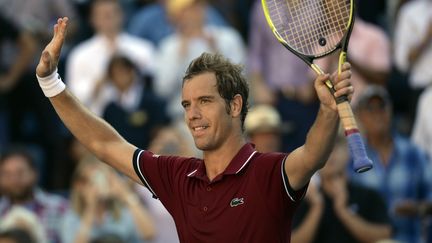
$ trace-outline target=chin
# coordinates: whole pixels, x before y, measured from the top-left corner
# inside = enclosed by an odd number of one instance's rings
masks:
[[[201,142],[196,140],[193,142],[195,142],[195,146],[200,150],[204,151],[212,149],[214,147],[209,143],[205,142]]]

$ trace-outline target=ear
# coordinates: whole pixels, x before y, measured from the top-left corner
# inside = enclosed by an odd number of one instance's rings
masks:
[[[231,113],[232,117],[236,117],[240,116],[243,105],[243,100],[240,94],[236,94],[233,98],[230,104],[231,108]]]

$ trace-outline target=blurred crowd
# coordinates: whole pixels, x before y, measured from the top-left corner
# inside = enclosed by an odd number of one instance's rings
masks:
[[[57,69],[70,91],[94,113],[106,120],[123,136],[134,145],[157,153],[201,157],[183,121],[183,111],[180,103],[183,74],[189,62],[203,52],[218,52],[237,63],[242,63],[250,84],[251,106],[245,124],[245,134],[260,152],[291,151],[303,143],[320,106],[312,84],[316,76],[306,64],[283,47],[274,37],[267,25],[260,0],[0,0],[0,242],[80,242],[178,242],[174,222],[163,207],[146,189],[131,182],[96,159],[65,128],[38,86],[34,72],[41,51],[51,38],[53,25],[60,16],[69,16],[68,37]],[[374,169],[363,174],[354,174],[344,138],[339,138],[326,166],[310,182],[308,192],[293,222],[292,242],[432,242],[432,111],[429,107],[432,103],[432,61],[432,0],[357,0],[357,15],[348,50],[348,60],[352,66],[352,78],[355,94],[351,102],[365,142],[368,155],[374,162]],[[316,61],[325,70],[335,70],[339,56],[333,55]]]

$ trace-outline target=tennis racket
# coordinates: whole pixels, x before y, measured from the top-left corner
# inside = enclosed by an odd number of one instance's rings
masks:
[[[354,0],[262,0],[262,4],[266,19],[273,33],[280,43],[305,62],[318,74],[324,73],[320,67],[313,63],[314,59],[326,56],[340,49],[338,68],[339,75],[341,73],[342,65],[346,60],[347,50],[349,39],[354,22]],[[359,173],[367,171],[373,167],[373,163],[367,156],[363,142],[350,105],[347,96],[336,97],[338,111],[348,142],[349,149],[353,159],[354,166],[354,170]],[[329,79],[325,83],[332,93],[336,92],[333,85]]]

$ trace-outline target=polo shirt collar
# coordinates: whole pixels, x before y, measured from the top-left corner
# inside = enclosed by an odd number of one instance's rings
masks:
[[[230,162],[228,166],[225,170],[221,175],[232,175],[237,174],[243,170],[250,161],[257,151],[255,150],[254,145],[250,143],[246,143],[239,151]],[[201,161],[196,169],[190,172],[187,176],[190,177],[194,177],[202,179],[207,177],[206,174],[205,166],[204,161]]]

